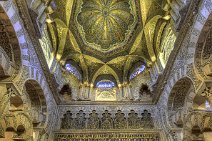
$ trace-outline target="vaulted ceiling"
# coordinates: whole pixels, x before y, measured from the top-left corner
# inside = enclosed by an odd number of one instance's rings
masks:
[[[48,29],[51,39],[55,56],[59,62],[63,65],[69,60],[75,61],[83,73],[83,81],[87,81],[89,82],[94,81],[100,75],[110,74],[114,76],[119,84],[119,82],[127,81],[130,69],[137,63],[145,64],[148,69],[156,60],[157,56],[160,51],[160,44],[164,28],[169,25],[169,20],[163,17],[169,16],[169,10],[164,10],[167,5],[167,0],[52,0],[50,4],[51,8],[48,9]]]

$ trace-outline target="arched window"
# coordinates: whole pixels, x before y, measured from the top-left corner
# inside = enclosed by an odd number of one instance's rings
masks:
[[[133,79],[134,78],[139,74],[143,72],[145,69],[145,65],[142,65],[140,66],[133,71],[130,75],[129,80]]]
[[[80,80],[82,79],[82,77],[80,73],[75,66],[74,67],[71,63],[67,63],[66,65],[65,63],[65,69],[71,73],[75,76]]]
[[[205,104],[206,111],[212,111],[210,104],[208,100],[207,101],[206,99]]]
[[[111,88],[115,86],[115,83],[109,80],[102,80],[98,82],[97,81],[96,87],[99,88]]]

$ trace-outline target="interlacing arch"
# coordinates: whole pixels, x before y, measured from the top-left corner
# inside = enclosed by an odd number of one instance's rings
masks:
[[[182,128],[183,126],[183,114],[187,114],[186,113],[188,109],[191,104],[189,102],[191,101],[187,101],[189,96],[192,94],[190,93],[194,93],[194,89],[192,81],[189,78],[185,77],[183,78],[182,78],[176,82],[171,91],[168,100],[168,112],[170,123],[170,124],[174,129],[175,127]]]
[[[15,70],[19,70],[21,65],[21,53],[18,40],[16,36],[16,33],[12,24],[9,18],[1,5],[0,7],[0,79],[4,79],[8,77],[13,75],[15,72]],[[18,28],[17,26],[16,28]]]
[[[202,30],[198,40],[197,46],[195,52],[195,60],[194,58],[195,71],[199,77],[197,78],[202,80],[205,79],[210,79],[212,74],[212,67],[211,69],[212,63],[212,46],[211,48],[212,42],[212,13],[211,13],[208,18]]]
[[[44,94],[44,92],[39,84],[36,80],[27,80],[24,85],[25,87],[24,89],[29,98],[31,103],[30,114],[32,118],[33,130],[36,137],[34,138],[40,138],[40,131],[36,129],[44,129],[46,127],[48,119],[47,114],[47,107],[46,100]]]

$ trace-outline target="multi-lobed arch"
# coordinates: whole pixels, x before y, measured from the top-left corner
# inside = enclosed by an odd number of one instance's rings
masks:
[[[161,95],[159,102],[162,107],[164,107],[164,109],[168,109],[168,105],[164,105],[163,103],[167,103],[169,95],[169,94],[175,85],[180,79],[188,76],[192,83],[194,88],[194,92],[190,93],[186,99],[187,107],[189,113],[192,110],[193,106],[193,102],[195,102],[195,96],[199,93],[200,87],[205,86],[203,81],[204,79],[200,77],[200,73],[196,70],[195,62],[196,58],[195,52],[199,52],[200,54],[199,55],[201,56],[202,49],[198,49],[198,41],[200,37],[201,31],[203,31],[203,27],[212,11],[210,7],[212,6],[212,1],[202,1],[199,7],[198,8],[196,7],[197,16],[195,16],[195,20],[190,27],[190,32],[185,36],[182,49],[186,50],[186,56],[190,56],[185,60],[185,66],[184,66],[180,68],[179,67],[177,71],[172,70],[172,73],[165,84],[164,88],[163,95]],[[166,131],[170,131],[172,130],[169,124],[170,124],[168,119],[164,117],[163,119],[164,125],[163,124],[164,130],[166,127]],[[164,116],[168,117],[167,113],[168,112],[164,111]],[[189,137],[191,131],[189,127],[189,132],[186,133]],[[174,63],[173,70],[175,67],[176,63]],[[203,35],[208,35],[204,33],[203,33]],[[174,137],[170,137],[171,140]],[[201,48],[203,47],[202,45]]]
[[[5,50],[1,51],[1,55],[2,61],[1,59],[2,67],[10,74],[5,74],[8,76],[13,76],[8,79],[4,80],[8,83],[14,84],[16,89],[17,89],[17,93],[25,93],[22,95],[18,95],[22,102],[18,103],[13,103],[14,99],[12,99],[10,104],[18,106],[23,102],[24,107],[19,107],[18,110],[22,110],[19,115],[16,116],[16,118],[25,119],[22,123],[18,123],[16,130],[19,132],[23,131],[29,133],[28,130],[33,128],[31,117],[28,112],[26,107],[30,106],[30,99],[27,95],[24,90],[25,80],[30,79],[30,83],[32,83],[31,80],[36,81],[40,88],[36,87],[40,92],[43,91],[43,95],[41,99],[43,99],[41,103],[45,105],[44,103],[49,104],[40,109],[43,112],[47,111],[52,115],[56,113],[57,109],[55,107],[53,112],[49,110],[50,108],[55,106],[55,102],[52,95],[50,94],[51,92],[49,89],[46,79],[40,68],[39,63],[34,64],[30,64],[31,58],[36,59],[36,54],[29,56],[29,53],[33,53],[33,47],[30,41],[28,37],[29,37],[23,25],[23,21],[20,17],[20,11],[18,11],[20,7],[17,8],[16,1],[5,1],[0,3],[1,9],[0,13],[2,18],[7,17],[8,31],[11,36],[7,36],[12,40],[11,45],[17,45],[12,48],[15,53],[13,57],[13,63],[10,58],[11,57],[6,57],[7,53]],[[49,124],[47,130],[43,130],[41,134],[45,133],[55,125],[50,123],[54,117],[50,116],[50,118],[45,117],[42,126],[39,126],[46,129],[47,124]],[[16,69],[14,76],[11,72],[12,68]],[[2,8],[3,10],[7,16],[2,15]],[[16,112],[18,108],[10,110]],[[43,102],[45,98],[49,102]],[[30,130],[30,137],[32,137],[32,133]],[[12,30],[13,27],[16,30]],[[25,128],[25,131],[21,130]],[[14,97],[16,99],[18,98]]]

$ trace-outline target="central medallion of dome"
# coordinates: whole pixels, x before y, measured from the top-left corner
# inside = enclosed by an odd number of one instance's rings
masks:
[[[115,49],[115,48],[124,46],[127,42],[136,24],[137,19],[136,18],[136,13],[132,13],[135,11],[132,7],[133,2],[130,0],[81,0],[80,6],[79,6],[77,15],[76,16],[76,21],[78,24],[78,29],[83,39],[84,43],[90,47],[94,48],[101,51],[109,51]]]

